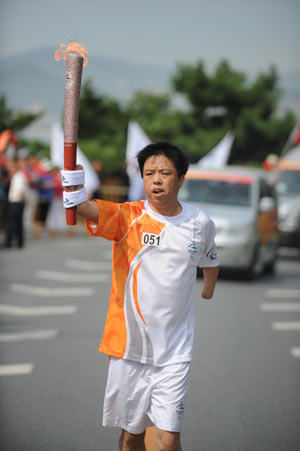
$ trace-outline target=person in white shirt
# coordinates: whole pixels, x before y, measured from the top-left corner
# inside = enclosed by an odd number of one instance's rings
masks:
[[[16,240],[18,248],[22,248],[24,245],[24,237],[23,214],[29,188],[26,177],[23,171],[25,162],[24,159],[12,159],[7,161],[7,166],[11,177],[8,194],[8,209],[6,225],[5,247],[11,247],[14,239]]]
[[[202,266],[204,275],[202,297],[209,300],[213,295],[218,273],[219,264],[214,240],[215,224],[202,210],[178,201],[178,192],[182,185],[188,168],[188,158],[182,150],[168,142],[147,145],[137,156],[147,200],[143,200],[121,204],[100,200],[88,201],[84,197],[78,201],[78,213],[85,218],[89,234],[113,241],[113,254],[112,259],[113,271],[110,303],[102,339],[99,350],[110,356],[109,371],[104,403],[103,426],[119,426],[122,430],[119,445],[120,450],[145,450],[144,438],[146,428],[153,425],[157,428],[158,450],[181,450],[180,436],[186,395],[188,387],[194,340],[194,288],[196,280],[197,266]],[[81,184],[65,191],[65,205],[73,205],[77,196],[85,194]]]

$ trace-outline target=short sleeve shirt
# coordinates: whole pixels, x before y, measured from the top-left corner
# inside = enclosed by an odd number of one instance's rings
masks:
[[[201,210],[188,204],[181,203],[182,211],[176,216],[168,217],[159,215],[150,208],[147,201],[140,201],[121,204],[96,199],[99,208],[98,225],[86,221],[89,233],[113,241],[112,268],[112,283],[109,307],[102,339],[99,348],[101,352],[117,357],[138,362],[159,366],[192,360],[192,353],[194,337],[194,290],[196,279],[197,266],[204,267],[214,267],[219,265],[214,239],[215,226],[212,220]]]

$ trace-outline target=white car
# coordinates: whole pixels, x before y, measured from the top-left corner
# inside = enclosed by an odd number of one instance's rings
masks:
[[[279,238],[277,200],[275,189],[268,181],[267,172],[235,166],[226,166],[219,170],[200,170],[195,166],[191,166],[186,176],[184,184],[179,193],[179,199],[197,206],[206,212],[214,221],[216,225],[216,241],[221,267],[225,268],[243,270],[247,278],[251,279],[264,271],[272,273],[275,268]]]
[[[300,248],[300,145],[299,147],[289,152],[278,164],[278,166],[275,172],[276,188],[278,194],[279,208],[279,219],[280,241],[280,245],[288,247],[295,247]]]

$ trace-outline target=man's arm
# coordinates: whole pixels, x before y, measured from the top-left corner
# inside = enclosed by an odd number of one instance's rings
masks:
[[[213,295],[215,287],[219,272],[219,266],[215,267],[204,267],[203,270],[203,282],[202,297],[205,299],[211,299]]]
[[[81,216],[92,222],[96,224],[98,224],[98,206],[96,202],[88,201],[85,202],[77,206],[77,213]]]

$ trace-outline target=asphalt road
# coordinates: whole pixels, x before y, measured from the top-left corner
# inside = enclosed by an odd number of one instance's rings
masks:
[[[0,373],[1,395],[0,451],[117,451],[118,430],[101,427],[102,406],[108,360],[97,351],[107,310],[110,284],[110,243],[100,239],[87,237],[80,229],[72,239],[63,236],[53,239],[28,240],[25,249],[0,249]],[[210,301],[201,300],[201,279],[197,279],[196,296],[196,308],[197,322],[195,350],[190,388],[185,411],[182,441],[184,451],[300,451],[300,257],[285,256],[280,258],[276,275],[249,282],[226,276],[219,279],[214,299]]]

